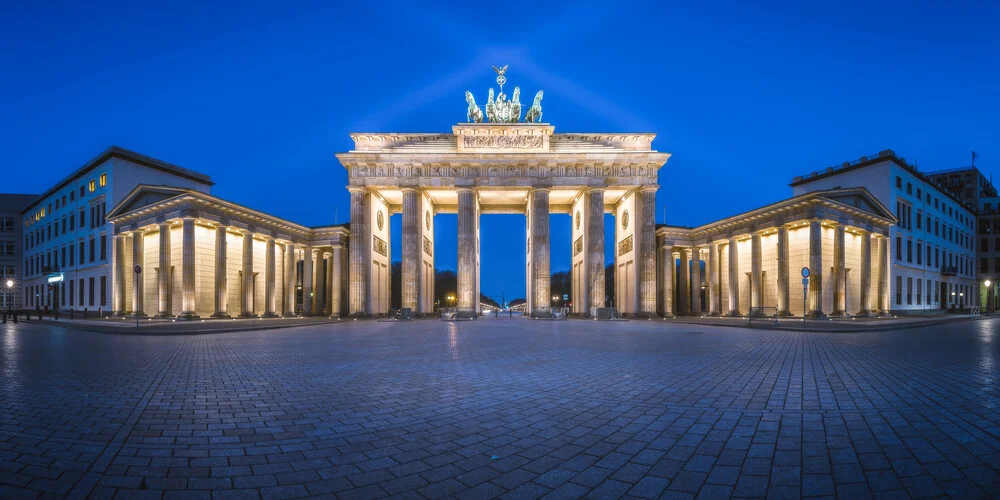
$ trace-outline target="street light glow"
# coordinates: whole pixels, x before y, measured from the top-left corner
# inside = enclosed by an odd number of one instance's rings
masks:
[[[8,289],[12,288],[14,283],[13,282],[12,280],[8,279],[6,282]],[[988,284],[987,286],[989,286]]]
[[[992,282],[990,280],[986,280],[985,283],[985,285],[988,289],[992,284]],[[9,280],[8,283],[10,283]]]

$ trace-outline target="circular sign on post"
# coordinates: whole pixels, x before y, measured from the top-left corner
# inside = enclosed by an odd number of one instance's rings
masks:
[[[801,271],[801,274],[803,278],[808,278],[810,273],[810,271],[808,267],[803,267]]]
[[[134,268],[134,273],[137,274],[141,274],[142,270],[142,267],[139,265],[135,265]]]

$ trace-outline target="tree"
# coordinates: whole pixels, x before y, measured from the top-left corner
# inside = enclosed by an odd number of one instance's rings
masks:
[[[447,307],[455,304],[450,302],[446,299],[449,295],[457,297],[457,276],[455,272],[451,270],[435,270],[435,284],[434,288],[435,294],[435,301],[441,307]]]

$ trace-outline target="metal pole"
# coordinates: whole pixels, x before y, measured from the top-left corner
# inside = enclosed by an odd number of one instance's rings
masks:
[[[805,321],[806,317],[807,307],[808,284],[804,285],[803,286],[803,316],[802,321]]]
[[[135,303],[133,304],[134,314],[135,312],[136,325],[137,331],[139,327],[139,317],[138,313],[139,311]],[[138,283],[138,277],[139,273],[135,273],[135,277],[133,282],[134,284]],[[138,300],[133,300],[133,302],[135,302]],[[141,291],[138,293],[142,293]],[[124,298],[123,301],[124,303]]]

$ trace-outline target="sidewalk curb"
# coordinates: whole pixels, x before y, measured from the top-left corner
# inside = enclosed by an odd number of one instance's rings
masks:
[[[995,319],[998,317],[990,317],[982,316],[977,318],[965,317],[950,318],[946,320],[925,321],[908,323],[861,327],[849,327],[841,329],[827,328],[816,329],[800,326],[781,326],[775,327],[762,324],[746,324],[706,323],[702,322],[679,320],[670,320],[669,323],[690,325],[752,329],[756,330],[779,331],[810,333],[865,333],[889,331],[911,328],[920,328],[942,324],[948,324],[956,322],[974,321]]]
[[[131,330],[124,328],[102,328],[97,325],[82,325],[74,323],[68,323],[50,320],[31,320],[19,322],[26,324],[42,324],[50,326],[61,326],[89,332],[128,336],[169,336],[192,335],[205,335],[221,333],[250,332],[254,331],[284,329],[333,324],[343,324],[350,323],[353,321],[333,320],[310,322],[299,324],[266,325],[252,326],[248,325],[210,330],[183,330],[153,331]]]

